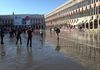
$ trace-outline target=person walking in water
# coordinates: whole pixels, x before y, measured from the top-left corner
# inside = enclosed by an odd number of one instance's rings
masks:
[[[60,28],[56,27],[55,29],[57,36],[57,38],[59,38]]]
[[[19,38],[20,40],[20,44],[22,44],[21,33],[23,32],[19,29],[18,29],[16,38],[17,38],[16,44],[18,44]]]
[[[32,32],[33,32],[31,28],[29,28],[27,32],[28,36],[27,41],[27,48],[29,44],[30,41],[30,47],[32,47]]]
[[[1,43],[2,44],[4,44],[3,40],[4,36],[4,31],[2,27],[0,30],[0,31]]]

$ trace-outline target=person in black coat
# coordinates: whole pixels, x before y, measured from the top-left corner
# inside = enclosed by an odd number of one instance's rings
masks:
[[[4,36],[4,31],[2,27],[0,30],[0,31],[1,43],[2,44],[4,44],[3,40]]]
[[[56,27],[55,30],[58,38],[59,38],[60,28]]]
[[[29,44],[30,41],[30,47],[32,47],[32,32],[33,32],[31,28],[29,28],[27,32],[28,36],[27,41],[27,48]]]
[[[22,32],[21,29],[18,29],[16,38],[17,38],[16,44],[18,44],[19,38],[20,40],[20,44],[22,44],[22,40],[21,35]]]

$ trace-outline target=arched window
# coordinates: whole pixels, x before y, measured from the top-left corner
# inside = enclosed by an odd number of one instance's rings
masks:
[[[100,18],[99,20],[99,26],[100,24]]]
[[[94,28],[96,29],[98,27],[98,23],[96,18],[94,21]]]
[[[88,27],[88,23],[86,23],[86,27],[88,30],[89,25]]]
[[[90,29],[93,29],[93,22],[91,20],[90,25]]]

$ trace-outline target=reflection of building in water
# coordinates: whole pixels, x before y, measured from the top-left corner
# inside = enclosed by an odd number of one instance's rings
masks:
[[[68,28],[77,27],[75,28],[80,27],[86,29],[99,29],[100,27],[100,22],[99,24],[100,20],[100,14],[99,16],[100,10],[100,0],[70,0],[68,1],[55,9],[49,13],[45,16],[46,20],[46,25],[49,26],[66,26]]]
[[[25,27],[29,26],[39,29],[39,28],[43,28],[44,30],[45,26],[45,22],[44,15],[34,14],[14,14],[14,13],[11,15],[0,15],[0,25],[3,25],[7,27],[13,26],[16,27]]]

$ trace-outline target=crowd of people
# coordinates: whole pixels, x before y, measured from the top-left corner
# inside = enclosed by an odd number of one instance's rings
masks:
[[[16,45],[17,45],[19,41],[21,46],[22,42],[22,39],[21,34],[24,33],[26,34],[27,32],[27,48],[28,46],[32,47],[32,35],[34,31],[34,29],[30,27],[28,28],[19,28],[17,29],[13,28],[9,28],[8,32],[9,34],[9,38],[13,38],[16,37]],[[4,27],[1,27],[0,30],[0,32],[1,44],[4,44],[4,35],[6,34],[5,31]]]

